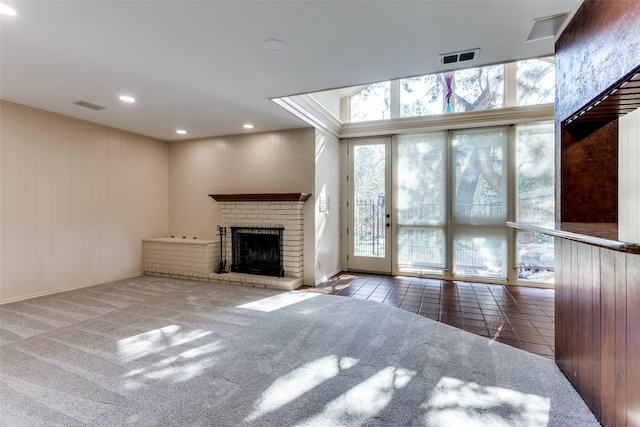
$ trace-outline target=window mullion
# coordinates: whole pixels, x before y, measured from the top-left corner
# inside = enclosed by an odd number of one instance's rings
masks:
[[[453,130],[448,130],[446,134],[446,181],[447,185],[446,194],[446,211],[445,240],[445,251],[446,256],[445,269],[445,279],[451,280],[453,277],[453,257],[454,253],[453,244],[453,236],[454,232],[453,227],[453,219],[454,201],[453,196],[455,183],[453,159],[453,148],[452,144],[453,138]]]
[[[516,126],[510,125],[507,131],[507,148],[506,152],[507,162],[507,179],[506,183],[507,199],[507,219],[514,222],[516,218],[517,182],[517,153]],[[506,263],[505,267],[507,270],[507,283],[512,284],[516,284],[518,277],[518,271],[516,267],[517,261],[517,257],[516,252],[517,248],[516,241],[516,233],[514,229],[508,228]]]
[[[400,85],[399,80],[391,80],[390,83],[390,118],[395,119],[400,118]]]
[[[512,107],[517,106],[517,65],[515,62],[505,63],[504,76],[504,107]]]

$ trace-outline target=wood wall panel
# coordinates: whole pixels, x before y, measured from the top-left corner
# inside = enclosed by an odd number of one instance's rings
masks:
[[[601,308],[601,277],[602,273],[601,262],[601,249],[593,246],[591,249],[592,297],[591,304],[593,316],[591,328],[592,342],[593,349],[591,355],[593,359],[592,382],[593,386],[592,397],[592,404],[591,408],[597,418],[600,419],[601,413],[601,391],[602,387],[600,374],[602,365],[601,360],[602,337],[601,332],[601,319],[602,315]],[[584,302],[589,304],[589,300]]]
[[[601,370],[600,377],[601,381],[602,411],[602,417],[601,421],[604,425],[615,426],[615,393],[616,389],[615,376],[615,313],[616,315],[615,306],[616,304],[613,286],[613,279],[615,276],[615,252],[607,250],[600,250],[601,266],[601,274],[600,278],[601,290],[601,305],[600,309],[601,313],[601,346],[600,350],[601,356]]]
[[[568,348],[562,345],[566,340],[564,327],[566,322],[565,315],[568,305],[566,301],[565,290],[565,286],[559,286],[559,283],[569,283],[569,279],[566,272],[568,268],[567,264],[556,262],[555,273],[556,279],[555,294],[555,354],[556,362],[562,371],[566,371],[566,363],[567,357],[566,355]],[[563,252],[567,241],[563,239],[555,239],[554,252],[554,260],[566,259],[566,255]]]
[[[14,300],[76,288],[140,274],[142,270],[142,238],[167,235],[168,222],[168,150],[165,142],[14,104],[0,101],[0,209],[2,244],[0,260],[0,302]]]
[[[571,370],[571,377],[575,387],[580,391],[579,363],[580,343],[578,330],[575,326],[580,324],[579,311],[580,308],[579,303],[580,301],[578,291],[579,287],[578,272],[578,247],[579,243],[570,240],[570,262],[571,268],[570,297],[571,313],[569,325],[569,332],[571,352],[570,364]]]
[[[569,131],[561,123],[590,103],[602,93],[640,65],[640,2],[623,0],[612,1],[602,0],[585,0],[556,43],[556,98],[555,107],[558,162],[556,202],[557,220],[565,222],[618,222],[618,119],[594,131],[590,128],[588,133],[579,127]]]
[[[615,334],[615,381],[616,385],[615,396],[615,426],[622,427],[626,426],[627,392],[626,376],[627,372],[627,347],[626,343],[627,339],[626,308],[626,283],[627,279],[626,260],[626,253],[615,252],[614,256],[615,262]]]
[[[576,304],[577,308],[578,333],[575,335],[578,337],[576,362],[579,380],[578,384],[581,395],[589,407],[593,407],[593,336],[592,332],[593,317],[592,294],[593,289],[591,264],[592,260],[592,246],[581,244],[577,244],[577,269],[576,273],[577,279],[578,292]]]
[[[597,417],[604,426],[640,426],[640,382],[640,365],[638,356],[640,349],[640,255],[624,253],[558,238],[557,242],[556,261],[559,265],[556,276],[556,360],[559,367],[576,388]]]
[[[562,141],[560,146],[561,166],[560,177],[561,187],[559,205],[562,222],[607,222],[614,223],[618,221],[618,124],[617,120],[578,140],[563,127],[559,136]]]
[[[628,256],[627,265],[627,293],[626,298],[627,330],[627,336],[626,359],[629,363],[626,377],[627,391],[627,413],[628,417],[627,422],[627,426],[640,426],[640,319],[640,262],[634,262],[634,256]]]

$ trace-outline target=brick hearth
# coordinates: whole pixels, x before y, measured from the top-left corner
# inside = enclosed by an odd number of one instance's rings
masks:
[[[177,238],[156,238],[143,240],[143,272],[148,275],[204,281],[213,283],[290,290],[295,289],[303,284],[304,250],[303,221],[303,205],[310,195],[305,193],[289,193],[283,194],[212,195],[210,196],[220,203],[221,227],[228,227],[225,245],[227,257],[226,271],[230,271],[231,251],[230,227],[283,227],[283,265],[285,276],[281,278],[240,273],[216,273],[220,264],[220,243],[216,240],[185,239]]]

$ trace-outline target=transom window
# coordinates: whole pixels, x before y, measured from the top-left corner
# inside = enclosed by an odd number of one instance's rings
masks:
[[[364,86],[349,97],[349,121],[353,123],[367,121],[414,117],[495,109],[507,107],[553,103],[555,94],[554,87],[555,77],[553,56],[520,61],[513,63],[473,68],[406,78],[391,82],[387,81]],[[394,106],[392,99],[399,100]]]

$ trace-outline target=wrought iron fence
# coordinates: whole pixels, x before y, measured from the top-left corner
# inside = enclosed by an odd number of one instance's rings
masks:
[[[385,257],[385,206],[384,195],[374,199],[361,199],[355,201],[354,214],[354,254],[360,256],[366,256]]]

